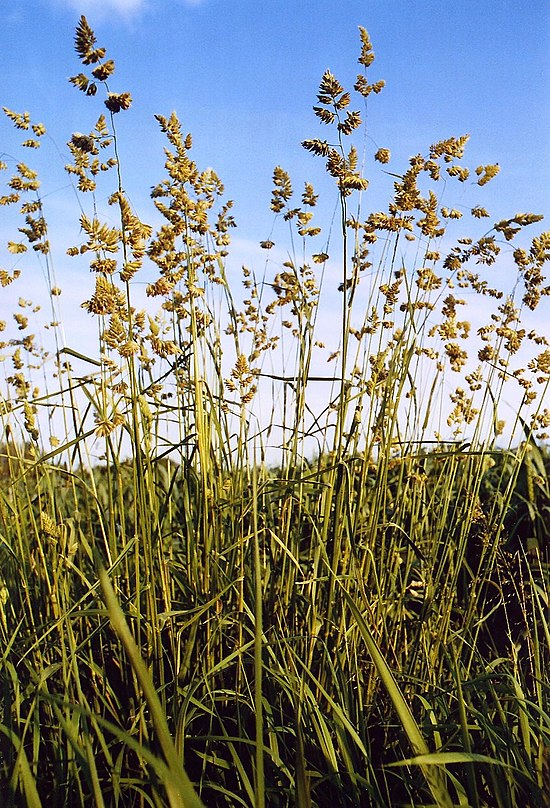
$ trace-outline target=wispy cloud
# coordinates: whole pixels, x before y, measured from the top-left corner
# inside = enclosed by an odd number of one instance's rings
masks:
[[[163,0],[57,0],[57,4],[67,7],[74,11],[92,16],[96,19],[103,18],[109,14],[117,14],[128,19],[146,10],[151,11],[160,10]],[[180,0],[181,5],[191,8],[198,7],[205,4],[206,0]]]
[[[103,18],[109,14],[117,14],[124,17],[129,18],[150,7],[152,0],[57,0],[58,4],[69,8],[77,12],[92,16],[96,19]]]

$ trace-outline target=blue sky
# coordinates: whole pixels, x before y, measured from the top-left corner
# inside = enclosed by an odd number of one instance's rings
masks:
[[[498,162],[502,173],[476,197],[476,185],[455,193],[475,193],[468,203],[487,206],[494,221],[526,210],[550,216],[550,1],[541,0],[519,3],[515,0],[315,0],[270,0],[11,0],[2,13],[0,48],[2,68],[1,105],[31,113],[33,121],[43,121],[52,139],[39,153],[25,153],[29,163],[37,166],[61,242],[56,261],[65,301],[76,305],[87,296],[94,279],[74,276],[74,266],[63,252],[69,244],[79,242],[78,211],[62,165],[69,160],[65,143],[75,131],[89,132],[103,109],[102,99],[88,99],[66,81],[82,68],[73,49],[74,27],[83,12],[117,67],[110,89],[132,92],[133,108],[117,117],[124,184],[139,215],[147,222],[156,218],[148,190],[163,177],[164,140],[152,115],[177,110],[185,130],[194,134],[193,154],[200,168],[213,167],[225,184],[227,197],[235,200],[235,264],[263,261],[255,245],[270,234],[274,215],[269,210],[272,170],[279,163],[290,172],[298,193],[307,179],[321,192],[320,206],[329,220],[336,200],[333,184],[323,174],[323,163],[300,147],[303,139],[327,136],[312,110],[321,76],[328,67],[349,90],[358,71],[358,25],[367,27],[377,56],[368,78],[386,80],[386,88],[368,103],[365,175],[372,181],[363,203],[375,210],[386,207],[393,180],[371,158],[380,146],[392,149],[391,171],[404,171],[409,157],[443,138],[471,133],[465,161],[468,166]],[[14,153],[19,136],[4,118],[0,119],[0,152]],[[4,243],[15,235],[0,219],[0,239]],[[85,328],[81,317],[67,326]],[[448,202],[461,205],[460,196]]]
[[[302,139],[324,134],[311,110],[321,75],[327,67],[349,88],[354,81],[358,51],[357,25],[364,25],[370,32],[377,58],[370,75],[387,80],[386,90],[370,103],[368,124],[374,152],[378,146],[389,147],[393,152],[392,170],[399,171],[412,154],[449,135],[472,134],[467,154],[472,164],[499,161],[503,171],[484,198],[495,217],[526,209],[549,213],[548,170],[550,163],[550,2],[542,0],[521,4],[511,0],[471,1],[318,0],[311,2],[233,0],[11,0],[0,33],[2,60],[2,104],[19,110],[28,109],[34,117],[43,120],[62,151],[73,130],[87,131],[101,110],[101,100],[91,103],[65,81],[80,68],[72,47],[73,29],[80,13],[85,11],[100,43],[116,61],[117,71],[111,83],[114,90],[129,90],[134,98],[134,107],[117,121],[122,142],[125,179],[136,202],[161,177],[163,141],[152,114],[178,112],[185,128],[193,133],[197,162],[214,167],[226,184],[228,196],[234,199],[241,235],[254,239],[264,238],[271,221],[269,202],[271,171],[277,163],[287,167],[297,184],[307,178],[323,187],[322,164],[299,148]],[[0,134],[3,138],[9,124],[1,123]]]

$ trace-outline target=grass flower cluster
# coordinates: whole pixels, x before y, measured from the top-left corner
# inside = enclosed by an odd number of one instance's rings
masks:
[[[308,181],[298,193],[283,166],[273,171],[273,231],[260,243],[267,256],[264,273],[243,266],[240,291],[229,268],[234,217],[221,180],[212,168],[200,169],[192,158],[192,141],[175,114],[154,116],[166,140],[164,176],[151,190],[153,226],[142,219],[127,197],[117,131],[133,101],[129,91],[114,92],[115,65],[83,16],[76,29],[75,48],[83,70],[69,80],[100,111],[91,132],[70,135],[66,170],[79,200],[80,242],[63,246],[77,273],[86,265],[95,282],[81,314],[98,322],[98,347],[85,353],[64,337],[55,267],[58,260],[38,173],[24,160],[4,154],[0,162],[0,206],[18,234],[2,245],[1,286],[23,290],[31,250],[49,282],[49,319],[43,336],[33,334],[41,307],[21,296],[14,314],[0,323],[3,377],[0,409],[4,437],[0,449],[0,789],[6,805],[53,806],[450,806],[539,808],[550,794],[549,567],[550,503],[547,394],[550,381],[550,344],[533,324],[533,313],[550,291],[544,272],[550,256],[550,232],[529,232],[543,217],[523,212],[491,224],[481,194],[500,166],[465,164],[467,134],[438,141],[396,168],[389,147],[368,148],[360,136],[367,108],[385,84],[372,73],[375,56],[367,30],[360,28],[359,72],[351,92],[326,70],[312,111],[328,134],[302,143],[334,182],[339,224],[325,233],[314,186]],[[44,148],[45,125],[4,107],[6,122],[20,131],[22,155]],[[391,172],[393,196],[384,210],[369,208],[369,184]],[[324,301],[337,299],[341,314],[328,342],[322,327]],[[511,424],[503,422],[500,403],[510,389],[519,403]],[[452,205],[455,186],[472,193],[472,206]],[[500,285],[500,266],[513,267],[511,290]],[[145,286],[148,305],[137,305],[137,282]]]

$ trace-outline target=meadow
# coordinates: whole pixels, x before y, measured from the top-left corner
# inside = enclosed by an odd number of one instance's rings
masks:
[[[46,127],[28,114],[4,108],[5,122],[21,134],[21,155],[1,155],[1,204],[7,221],[16,220],[13,239],[3,244],[2,291],[25,295],[3,320],[0,469],[0,790],[5,806],[294,806],[537,807],[550,804],[549,562],[550,506],[547,393],[550,380],[550,345],[535,316],[550,292],[543,270],[550,257],[550,232],[540,232],[537,213],[516,213],[495,223],[479,200],[500,165],[467,166],[467,135],[437,140],[403,166],[394,166],[388,147],[371,152],[361,129],[385,83],[376,74],[374,49],[366,29],[359,28],[357,80],[349,91],[327,69],[312,110],[327,134],[301,144],[334,184],[339,204],[329,234],[315,222],[319,199],[311,183],[297,190],[281,165],[273,171],[273,232],[261,242],[266,270],[243,267],[237,285],[227,269],[235,220],[218,173],[193,162],[192,141],[175,114],[154,116],[166,139],[165,175],[150,192],[157,227],[144,222],[124,192],[125,156],[117,138],[133,95],[109,89],[115,66],[82,16],[74,40],[80,66],[70,82],[98,111],[92,132],[71,134],[66,169],[79,199],[80,244],[62,245],[77,272],[93,273],[95,288],[80,313],[97,321],[98,345],[77,349],[55,314],[63,290],[56,285],[47,204],[32,158],[45,143]],[[33,335],[26,267],[34,252],[45,270],[50,318],[43,334]],[[369,209],[369,180],[381,171],[392,173],[393,194],[385,210]],[[320,338],[323,300],[338,302],[330,346]],[[504,423],[500,403],[513,390],[518,403],[512,422]],[[474,199],[469,210],[451,205],[455,188],[468,188]],[[138,279],[146,278],[147,307],[136,305]]]

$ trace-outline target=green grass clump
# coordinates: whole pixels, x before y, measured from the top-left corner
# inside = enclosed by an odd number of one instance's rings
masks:
[[[351,109],[351,96],[328,70],[322,78],[315,113],[331,134],[303,143],[334,179],[340,214],[338,234],[327,238],[313,219],[318,198],[309,182],[297,201],[287,172],[276,167],[271,205],[275,218],[264,275],[243,268],[244,301],[229,284],[230,232],[235,224],[218,175],[197,167],[177,116],[155,116],[167,140],[165,176],[152,191],[157,228],[142,222],[125,195],[115,123],[132,102],[130,94],[109,91],[114,66],[83,17],[77,26],[76,49],[84,70],[69,81],[91,98],[106,90],[105,109],[89,134],[72,134],[68,170],[82,199],[82,243],[66,250],[77,263],[89,259],[96,286],[82,307],[98,321],[99,350],[85,355],[65,342],[56,312],[60,293],[37,171],[6,155],[1,168],[11,174],[1,204],[24,215],[20,241],[7,243],[13,266],[0,274],[3,287],[17,282],[29,246],[36,252],[50,283],[54,359],[30,332],[25,299],[14,316],[18,334],[4,343],[6,376],[1,404],[5,439],[0,451],[0,789],[7,805],[190,806],[542,806],[550,790],[549,615],[550,458],[544,443],[550,415],[543,405],[550,376],[548,341],[527,323],[542,297],[549,293],[542,270],[550,255],[550,233],[537,234],[526,247],[507,247],[539,215],[519,214],[476,232],[487,211],[473,201],[472,236],[451,241],[452,224],[463,212],[439,203],[438,182],[451,199],[453,183],[470,181],[476,194],[498,171],[496,164],[469,170],[463,161],[467,136],[439,141],[397,173],[388,210],[365,212],[367,182],[355,140],[362,114]],[[337,266],[341,304],[338,344],[325,348],[320,337],[324,299],[335,296],[324,275]],[[361,28],[360,72],[353,86],[360,103],[384,86],[369,79],[374,55],[367,32]],[[27,115],[4,109],[29,148],[38,148],[46,129]],[[492,281],[496,259],[514,264],[513,291],[506,296]],[[504,426],[499,411],[503,396],[516,387],[520,394],[514,423]],[[135,307],[137,274],[160,309]],[[288,227],[292,249],[279,264],[276,239],[279,226]],[[484,321],[473,326],[464,313],[481,298]],[[119,219],[100,212],[99,185]],[[375,153],[372,168],[390,161],[388,148]],[[42,390],[35,383],[43,359],[46,370]]]

